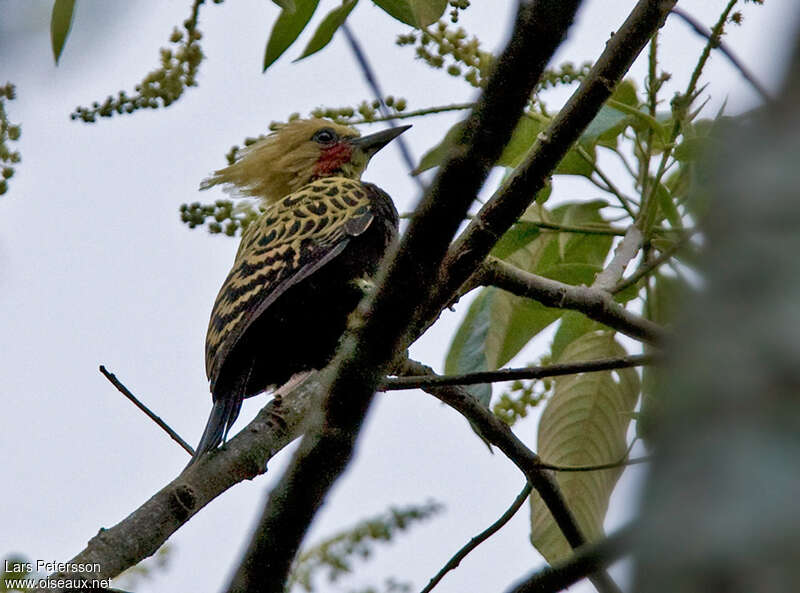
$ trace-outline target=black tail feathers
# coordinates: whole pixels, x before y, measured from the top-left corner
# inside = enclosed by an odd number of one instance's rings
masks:
[[[242,396],[232,396],[228,393],[228,397],[218,398],[214,403],[202,436],[189,465],[194,463],[207,452],[216,448],[227,435],[228,431],[238,417],[242,403]]]

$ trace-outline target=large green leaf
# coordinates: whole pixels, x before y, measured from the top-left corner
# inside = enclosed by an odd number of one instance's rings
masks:
[[[487,361],[491,369],[497,369],[504,365],[512,358],[534,337],[560,317],[562,310],[548,308],[535,301],[521,297],[500,290],[495,293],[490,311],[490,326],[485,345]]]
[[[562,316],[551,346],[551,358],[558,361],[562,356],[565,348],[578,338],[590,332],[603,329],[602,325],[590,319],[581,313],[574,311],[566,311]]]
[[[75,0],[55,0],[52,8],[50,28],[51,34],[51,44],[55,62],[58,63],[64,47],[66,40],[71,28],[74,12]]]
[[[320,24],[300,57],[294,61],[298,61],[319,51],[327,45],[331,40],[337,29],[343,24],[354,7],[359,0],[346,0],[343,4],[329,13]]]
[[[633,368],[555,378],[554,394],[543,411],[538,430],[538,451],[544,462],[564,466],[600,465],[620,460],[626,452],[626,433],[639,393],[639,377]],[[603,523],[609,499],[623,468],[614,468],[600,471],[582,472],[557,472],[555,476],[568,507],[572,510],[579,526],[590,541],[603,535]],[[571,549],[541,498],[535,492],[531,497],[531,542],[550,564],[570,555]],[[624,355],[625,351],[614,339],[614,332],[602,331],[583,335],[565,348],[558,362],[573,362]]]
[[[373,2],[391,16],[396,19],[404,23],[418,28],[427,26],[437,21],[443,14],[448,4],[448,0],[373,0]]]
[[[264,72],[279,58],[298,37],[312,17],[320,0],[294,0],[294,10],[289,6],[283,9],[274,24],[266,47],[263,68]]]

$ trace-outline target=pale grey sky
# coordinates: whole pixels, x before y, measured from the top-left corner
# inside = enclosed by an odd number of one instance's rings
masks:
[[[219,191],[197,193],[199,181],[224,162],[224,153],[243,138],[264,131],[269,121],[321,105],[349,105],[371,97],[343,39],[338,37],[320,54],[294,65],[309,33],[263,76],[260,71],[265,40],[278,11],[270,1],[246,0],[204,6],[200,23],[206,60],[200,69],[199,84],[172,107],[85,125],[68,120],[71,109],[131,87],[154,66],[173,26],[188,16],[189,0],[122,2],[79,0],[75,23],[58,68],[53,65],[49,42],[49,0],[0,0],[0,76],[17,84],[18,99],[8,105],[10,118],[22,124],[21,162],[0,205],[0,391],[3,423],[0,446],[6,483],[0,492],[0,558],[16,551],[34,559],[67,561],[102,527],[114,525],[170,480],[186,464],[186,454],[112,388],[96,370],[103,363],[192,444],[201,432],[211,403],[203,367],[204,334],[211,305],[236,249],[236,241],[183,226],[177,217],[180,203],[221,197]],[[420,392],[400,392],[378,397],[356,459],[313,525],[308,543],[394,505],[437,499],[447,511],[379,552],[345,587],[354,588],[393,576],[421,587],[461,545],[501,514],[523,485],[523,476],[499,453],[491,456],[459,416]],[[279,476],[288,456],[285,451],[271,463],[268,475],[229,490],[174,535],[171,568],[136,591],[217,591],[225,583],[271,483]],[[407,29],[364,0],[349,20],[371,57],[386,93],[405,96],[411,109],[473,98],[474,89],[413,60],[413,49],[395,47],[394,37]],[[485,544],[439,585],[440,592],[499,591],[543,561],[528,543],[527,508],[501,533]],[[768,0],[764,7],[745,5],[745,26],[732,29],[728,41],[768,88],[776,89],[795,0]],[[580,62],[595,57],[634,1],[589,0],[556,59]],[[704,42],[679,21],[670,19],[662,35],[663,67],[675,74],[675,88],[682,88]],[[714,56],[706,72],[713,106],[728,98],[727,110],[738,113],[757,104],[757,97],[720,54]],[[419,195],[393,148],[377,156],[364,177],[388,190],[402,211],[410,210]],[[514,3],[474,0],[462,24],[479,35],[487,48],[498,49],[505,37]],[[413,356],[439,368],[463,307],[462,303],[412,349]],[[420,119],[405,136],[417,158],[460,116],[443,115]],[[627,475],[615,497],[608,523],[611,527],[631,515],[637,479]],[[721,0],[687,0],[680,5],[709,25],[724,4]],[[589,185],[567,182],[557,185],[558,199],[596,198]],[[536,414],[514,428],[521,438],[535,445]],[[241,415],[246,422],[266,399],[249,400]],[[337,2],[323,0],[314,24]],[[640,81],[646,68],[640,59],[632,73]],[[539,354],[533,347],[517,362],[527,362]]]

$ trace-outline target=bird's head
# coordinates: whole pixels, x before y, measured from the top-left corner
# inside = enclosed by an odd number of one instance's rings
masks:
[[[333,176],[342,176],[359,180],[372,155],[411,126],[404,126],[392,128],[363,137],[354,128],[319,118],[295,120],[283,125],[279,129],[247,148],[233,164],[223,169],[218,170],[201,184],[201,190],[221,183],[231,186],[241,194],[261,198],[265,204],[271,204],[317,178]]]

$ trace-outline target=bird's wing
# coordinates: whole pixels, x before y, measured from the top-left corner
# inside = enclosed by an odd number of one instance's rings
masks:
[[[373,218],[367,191],[360,182],[349,179],[332,177],[316,181],[287,196],[272,206],[250,225],[244,235],[232,268],[218,295],[213,308],[206,339],[206,371],[213,388],[225,358],[250,325],[287,289],[309,276],[340,254],[351,238],[364,232]]]

